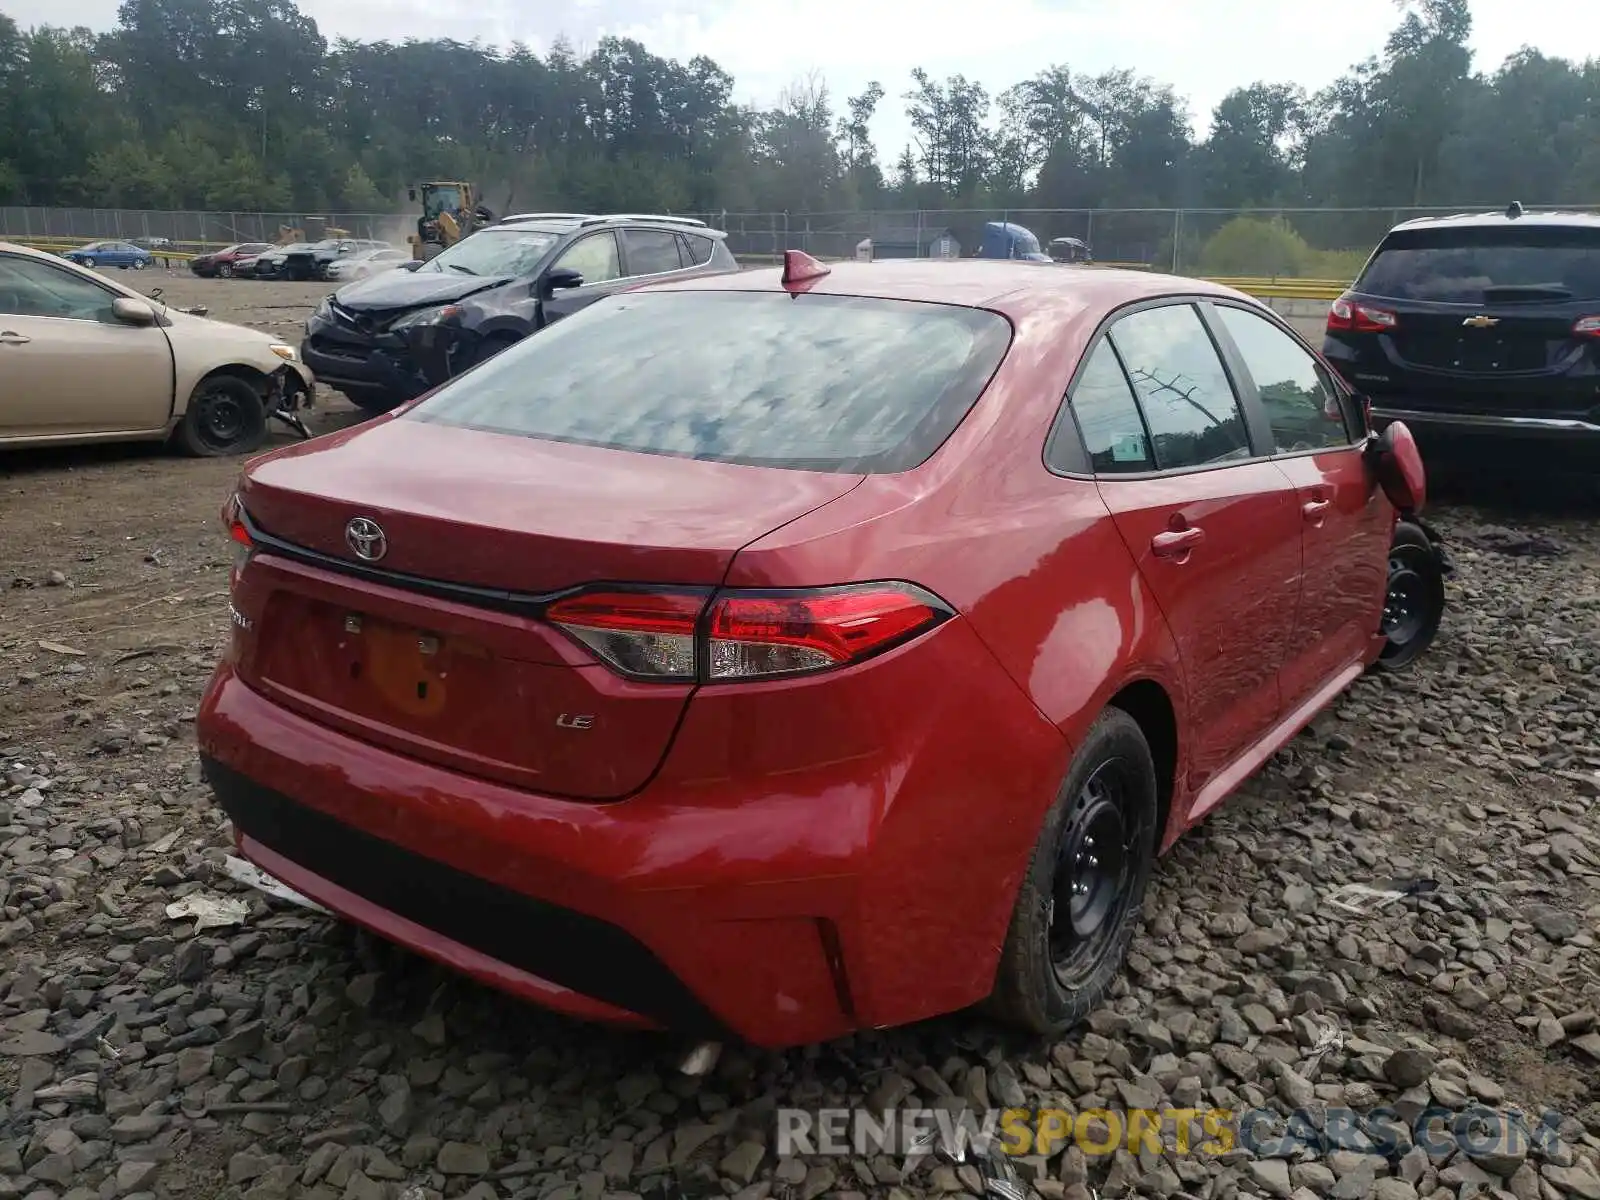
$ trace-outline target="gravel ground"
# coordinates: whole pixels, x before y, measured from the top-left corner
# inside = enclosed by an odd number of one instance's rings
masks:
[[[1402,679],[1365,679],[1160,865],[1124,986],[1086,1028],[1053,1045],[1025,1040],[970,1014],[780,1055],[729,1047],[706,1078],[676,1075],[676,1042],[570,1024],[510,1001],[320,916],[241,890],[219,872],[229,833],[197,777],[190,721],[225,628],[226,560],[216,514],[237,466],[119,450],[0,457],[0,968],[0,1197],[76,1200],[111,1197],[598,1200],[731,1194],[743,1200],[977,1195],[984,1186],[973,1166],[924,1162],[903,1179],[898,1158],[777,1158],[774,1109],[852,1106],[1295,1109],[1331,1125],[1326,1109],[1510,1107],[1561,1114],[1557,1138],[1432,1158],[1403,1136],[1385,1152],[1196,1155],[1061,1152],[1015,1160],[1025,1185],[1044,1200],[1123,1196],[1413,1200],[1420,1195],[1600,1200],[1600,531],[1592,512],[1442,507],[1434,516],[1457,555],[1448,624],[1423,669]],[[218,315],[290,333],[322,288],[158,276],[139,281]],[[218,897],[247,903],[242,924],[202,929],[166,913],[176,900]],[[1335,888],[1411,884],[1411,893],[1364,914],[1339,909]],[[324,430],[355,418],[335,404],[316,418]]]

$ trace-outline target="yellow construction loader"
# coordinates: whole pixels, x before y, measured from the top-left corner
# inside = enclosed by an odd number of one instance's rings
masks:
[[[422,212],[417,221],[417,232],[409,237],[415,260],[426,260],[480,228],[494,222],[494,214],[483,205],[474,184],[458,181],[420,183],[408,189],[409,200],[422,204]]]

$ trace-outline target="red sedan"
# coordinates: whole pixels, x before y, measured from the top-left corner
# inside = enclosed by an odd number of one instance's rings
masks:
[[[246,858],[347,919],[490,983],[571,1015],[783,1046],[929,1017],[980,1002],[1041,1033],[1067,1028],[1103,998],[1123,960],[1155,856],[1210,811],[1367,668],[1411,663],[1439,627],[1446,563],[1420,523],[1423,471],[1402,425],[1371,438],[1361,403],[1269,310],[1243,295],[1192,279],[1006,262],[820,264],[791,251],[785,268],[650,286],[589,307],[385,418],[254,460],[226,511],[238,555],[231,581],[233,640],[206,693],[198,725],[204,767]]]

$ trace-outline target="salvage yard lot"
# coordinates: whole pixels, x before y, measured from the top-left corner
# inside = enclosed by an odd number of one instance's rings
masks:
[[[190,723],[210,666],[226,637],[227,544],[217,518],[239,463],[179,460],[149,449],[0,456],[0,1196],[415,1197],[432,1194],[572,1200],[683,1190],[753,1199],[981,1191],[972,1169],[926,1164],[901,1182],[898,1161],[774,1157],[775,1108],[886,1105],[1216,1108],[1484,1104],[1563,1113],[1562,1147],[1449,1160],[1338,1155],[1281,1169],[1237,1155],[1089,1158],[1076,1151],[1021,1162],[1022,1178],[1045,1200],[1140,1193],[1222,1200],[1234,1192],[1361,1200],[1503,1188],[1519,1200],[1600,1199],[1600,801],[1600,532],[1593,509],[1443,507],[1433,515],[1457,561],[1444,633],[1416,675],[1363,681],[1159,867],[1124,988],[1086,1029],[1054,1044],[1029,1043],[971,1015],[783,1055],[728,1048],[713,1075],[696,1081],[673,1074],[674,1043],[551,1019],[317,916],[253,896],[244,926],[199,931],[164,914],[184,894],[239,894],[217,871],[228,832],[198,779]],[[327,285],[204,281],[153,271],[139,285],[291,339]],[[1363,916],[1328,903],[1341,884],[1433,883]],[[324,392],[312,425],[323,432],[358,419]],[[1331,1017],[1348,1039],[1318,1056],[1319,1027]]]

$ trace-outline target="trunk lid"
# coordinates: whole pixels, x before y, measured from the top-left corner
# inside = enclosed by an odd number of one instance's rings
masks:
[[[1600,341],[1573,335],[1573,324],[1587,312],[1582,305],[1483,304],[1479,306],[1427,305],[1352,294],[1352,301],[1395,313],[1396,325],[1391,332],[1340,335],[1358,351],[1361,386],[1373,396],[1402,395],[1419,406],[1510,415],[1554,416],[1582,414],[1600,402]]]
[[[595,582],[715,587],[742,546],[853,489],[862,476],[783,471],[600,449],[417,422],[401,417],[289,449],[252,465],[240,490],[241,503],[260,536],[258,552],[235,586],[237,660],[241,678],[274,699],[320,723],[403,754],[520,787],[594,801],[623,797],[644,784],[664,757],[693,686],[624,680],[537,616],[540,597]],[[362,562],[345,534],[356,517],[381,527],[386,549],[375,561]]]

